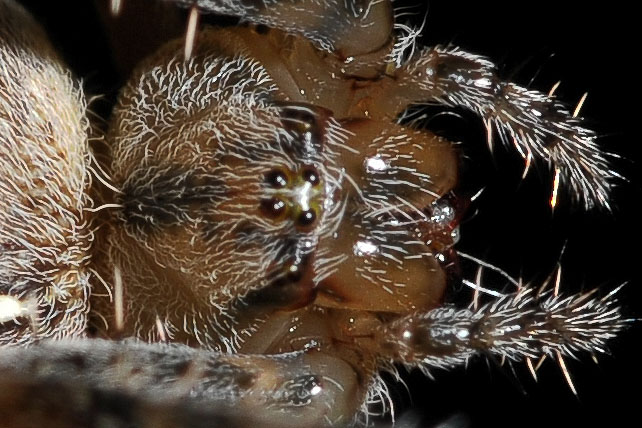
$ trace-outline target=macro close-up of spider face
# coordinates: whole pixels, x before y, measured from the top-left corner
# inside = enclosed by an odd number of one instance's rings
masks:
[[[71,37],[52,10],[43,5],[0,0],[0,374],[0,426],[108,427],[293,426],[486,426],[465,410],[398,412],[400,394],[392,384],[406,384],[415,406],[423,407],[429,400],[412,389],[417,382],[447,382],[444,370],[457,372],[482,359],[503,373],[521,365],[535,381],[548,365],[557,366],[568,397],[582,396],[567,362],[607,355],[613,340],[635,323],[619,302],[626,273],[600,278],[587,269],[586,287],[566,286],[566,258],[580,258],[572,234],[585,235],[574,216],[555,238],[537,237],[557,211],[617,215],[616,188],[628,179],[618,168],[619,155],[602,147],[599,136],[583,118],[585,94],[572,104],[557,96],[559,82],[541,86],[513,83],[493,61],[454,44],[418,42],[432,18],[414,2],[379,0],[138,0],[85,2],[80,9],[92,48],[81,55],[60,40]],[[514,256],[526,246],[526,269],[496,262],[487,249],[496,245]],[[506,182],[521,182],[538,196],[507,196]],[[597,249],[610,229],[588,221]],[[517,166],[519,172],[494,177],[493,161]],[[507,239],[514,223],[527,223],[518,245]],[[496,217],[482,232],[468,232],[468,223],[478,223]]]

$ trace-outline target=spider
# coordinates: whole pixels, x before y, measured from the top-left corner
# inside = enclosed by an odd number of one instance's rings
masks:
[[[569,108],[553,96],[502,81],[488,60],[453,47],[418,48],[414,42],[416,31],[394,22],[392,5],[385,1],[276,2],[261,8],[259,2],[199,1],[193,10],[239,15],[256,26],[201,30],[196,38],[171,42],[139,64],[121,93],[105,137],[109,149],[88,150],[89,124],[80,85],[70,78],[34,23],[14,3],[2,1],[2,136],[3,200],[0,237],[1,344],[14,346],[3,355],[3,364],[64,388],[74,378],[85,392],[139,398],[142,407],[171,403],[214,418],[246,418],[269,425],[343,425],[361,423],[378,402],[388,412],[380,370],[396,371],[394,363],[423,371],[460,366],[479,353],[535,365],[544,355],[557,361],[571,383],[563,357],[605,351],[605,342],[626,326],[613,295],[560,295],[557,285],[546,288],[518,283],[506,294],[464,280],[476,293],[470,308],[443,303],[451,273],[462,203],[454,190],[460,156],[456,145],[415,125],[407,107],[428,102],[469,109],[482,116],[490,140],[513,145],[529,164],[548,163],[556,180],[550,203],[554,205],[565,187],[571,199],[588,208],[609,205],[612,182],[618,176],[579,117],[580,107]],[[102,340],[132,337],[151,344]],[[491,294],[487,303],[480,301],[479,292]]]

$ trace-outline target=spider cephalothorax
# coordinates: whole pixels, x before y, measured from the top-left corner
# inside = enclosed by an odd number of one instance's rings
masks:
[[[612,293],[602,299],[590,293],[570,296],[518,284],[514,293],[491,292],[496,300],[464,309],[443,301],[451,275],[463,204],[453,190],[458,179],[459,152],[450,141],[400,120],[412,105],[431,102],[468,109],[482,117],[491,137],[495,128],[503,142],[514,145],[526,160],[547,163],[555,173],[555,200],[560,182],[584,207],[607,206],[615,173],[578,116],[552,96],[501,80],[489,60],[449,47],[415,49],[413,37],[396,33],[390,1],[258,1],[226,0],[178,1],[199,10],[235,15],[258,25],[202,29],[195,38],[170,42],[140,63],[120,93],[104,137],[108,147],[95,163],[89,147],[84,98],[28,15],[10,0],[1,0],[0,9],[0,144],[0,194],[11,203],[0,209],[0,344],[34,346],[26,350],[15,347],[0,354],[0,365],[11,367],[9,381],[22,385],[18,372],[29,371],[31,380],[62,386],[78,381],[82,390],[135,398],[144,410],[187,401],[188,412],[280,426],[347,425],[361,421],[385,390],[378,373],[399,364],[422,370],[456,367],[481,353],[517,361],[553,356],[564,369],[564,356],[605,351],[605,342],[626,326]],[[66,339],[83,339],[39,344],[44,338]],[[93,412],[78,404],[79,415]],[[116,339],[136,338],[149,344]]]

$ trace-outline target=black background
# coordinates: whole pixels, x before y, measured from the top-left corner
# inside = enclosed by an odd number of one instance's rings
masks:
[[[640,68],[640,49],[634,36],[635,13],[624,1],[594,4],[578,1],[501,2],[407,1],[395,4],[416,6],[416,16],[403,18],[419,25],[428,6],[429,10],[421,43],[428,45],[452,43],[474,53],[486,55],[499,65],[502,77],[545,91],[561,79],[557,97],[574,105],[587,90],[589,94],[582,111],[588,125],[601,133],[603,148],[621,155],[615,166],[626,178],[613,193],[613,212],[585,211],[572,206],[564,197],[553,215],[547,202],[551,191],[551,174],[543,168],[532,172],[525,181],[520,180],[523,165],[520,157],[499,147],[492,158],[486,149],[483,126],[475,117],[458,111],[462,117],[438,116],[430,122],[430,128],[464,144],[465,155],[473,160],[465,163],[463,173],[468,188],[487,188],[462,226],[460,249],[499,266],[524,280],[542,281],[555,267],[564,244],[562,288],[569,293],[600,286],[605,292],[628,280],[629,284],[618,295],[629,317],[642,317],[639,251],[641,235],[636,203],[640,195],[639,138]],[[399,385],[390,387],[399,410],[408,408],[421,426],[432,426],[450,418],[451,423],[441,427],[570,427],[626,426],[637,418],[642,376],[639,367],[638,341],[641,330],[638,322],[611,344],[612,356],[601,356],[596,366],[587,355],[579,361],[567,361],[580,397],[572,395],[558,367],[550,360],[539,372],[539,383],[535,383],[523,365],[516,365],[514,375],[508,366],[499,368],[480,359],[463,368],[450,372],[436,371],[434,381],[415,373],[404,377],[411,394]],[[93,109],[105,115],[121,81],[112,64],[104,31],[90,1],[33,1],[24,2],[36,13],[76,74],[83,78],[88,93],[106,95]],[[485,286],[504,286],[498,279],[489,274]],[[475,267],[464,264],[466,277],[474,275]],[[461,300],[470,299],[468,290],[461,290]]]

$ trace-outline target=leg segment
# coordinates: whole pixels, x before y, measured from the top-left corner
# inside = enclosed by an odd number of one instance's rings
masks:
[[[185,6],[196,5],[201,11],[237,16],[247,21],[262,24],[288,32],[302,35],[311,40],[324,50],[337,53],[346,58],[375,51],[384,45],[389,41],[393,23],[392,4],[387,0],[218,0],[169,0]]]
[[[587,208],[598,206],[609,208],[609,195],[614,179],[620,176],[610,168],[609,158],[614,156],[600,151],[596,141],[596,134],[582,125],[578,109],[573,113],[553,96],[538,91],[530,90],[500,79],[497,75],[495,66],[485,58],[467,53],[457,48],[437,47],[424,50],[413,60],[396,71],[395,79],[382,94],[380,101],[398,114],[409,104],[427,102],[441,103],[449,106],[466,108],[480,115],[488,129],[489,145],[492,141],[493,127],[497,130],[505,145],[512,143],[525,160],[528,167],[533,158],[542,160],[555,170],[557,180],[570,188],[574,200],[583,204]]]
[[[97,340],[45,342],[25,350],[20,348],[8,349],[0,351],[0,370],[3,374],[0,386],[12,381],[14,390],[19,391],[42,388],[45,395],[48,387],[62,384],[63,390],[76,389],[90,394],[72,394],[71,400],[77,397],[82,408],[88,406],[81,401],[97,395],[109,397],[136,397],[135,401],[120,403],[120,418],[124,407],[143,421],[157,420],[153,413],[145,415],[140,413],[166,406],[181,409],[185,407],[218,420],[227,418],[237,424],[250,421],[254,426],[310,426],[347,425],[363,400],[365,394],[352,367],[342,360],[317,351],[301,352],[269,356],[217,354],[179,345],[144,344],[132,342],[117,342]],[[5,401],[0,400],[0,416],[17,418],[22,411],[33,410],[27,400],[19,401],[19,393],[17,400],[28,408],[3,408]],[[88,408],[86,417],[96,417],[90,414],[94,409]]]
[[[433,368],[449,368],[466,363],[469,358],[481,353],[517,361],[545,356],[562,357],[574,357],[576,353],[607,353],[606,343],[631,322],[623,318],[613,292],[603,298],[592,297],[593,292],[562,297],[548,292],[541,294],[532,288],[523,288],[514,294],[505,296],[478,309],[463,309],[447,306],[401,318],[382,328],[378,333],[383,352],[395,361],[426,370]]]
[[[26,344],[38,337],[61,337],[82,334],[85,328],[89,285],[89,249],[93,236],[85,210],[92,205],[86,193],[91,180],[88,173],[89,155],[87,142],[88,124],[85,114],[85,102],[81,89],[64,68],[40,28],[24,9],[12,1],[0,0],[0,344]]]

